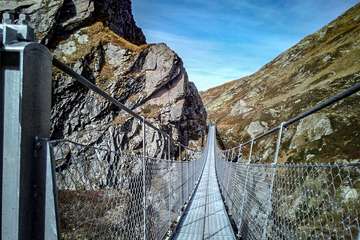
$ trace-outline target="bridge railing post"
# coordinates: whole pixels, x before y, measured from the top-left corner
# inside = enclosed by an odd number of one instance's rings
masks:
[[[183,164],[184,164],[181,158],[181,146],[179,143],[179,163],[181,166],[181,189],[180,187],[181,191],[181,204],[185,204],[185,197],[184,190],[185,192],[184,179],[184,171]]]
[[[242,203],[241,203],[239,216],[238,229],[239,232],[238,233],[239,237],[241,237],[241,231],[243,218],[243,214],[245,202],[245,198],[247,197],[247,186],[249,171],[250,166],[249,166],[251,162],[252,153],[254,141],[254,139],[252,139],[251,142],[249,156],[247,163],[247,166],[245,180],[243,192],[242,197]]]
[[[224,158],[222,162],[222,169],[221,184],[221,188],[224,192],[225,200],[226,202],[227,196],[227,190],[225,186],[225,183],[227,178],[226,173],[227,165],[228,153],[230,152],[226,151]]]
[[[196,185],[198,180],[198,176],[197,173],[198,175],[197,163],[196,159],[194,159],[194,189]]]
[[[229,211],[231,214],[232,210],[233,204],[234,199],[233,201],[233,197],[232,195],[234,191],[234,187],[232,183],[230,184],[231,190],[230,197],[229,197],[230,199],[228,209],[229,207]],[[240,144],[239,147],[237,158],[237,162],[240,162],[240,159],[242,155],[242,144]],[[232,174],[234,170],[233,168],[235,165],[234,163],[234,165],[231,169],[231,174]],[[236,175],[236,170],[235,173]],[[232,178],[231,180],[233,180]]]
[[[171,163],[172,165],[171,156],[171,145],[170,147],[171,141],[170,136],[168,136],[167,141],[167,149],[168,167],[168,172],[169,176],[168,187],[169,196],[168,203],[168,212],[169,230],[170,235],[171,233],[171,226],[172,222],[171,215],[171,207],[172,189],[171,191],[172,185],[172,168]]]
[[[143,137],[142,156],[142,169],[143,175],[142,173],[143,197],[143,239],[146,240],[147,238],[147,213],[146,190],[147,192],[146,183],[146,175],[147,177],[146,170],[146,155],[147,157],[146,150],[146,126],[144,117],[142,117],[142,122],[143,134],[142,139]]]
[[[226,163],[227,159],[228,151],[225,152],[224,161],[222,161],[222,166],[221,179],[221,183],[223,189],[224,187],[224,178],[226,177],[225,175],[225,171]]]
[[[196,171],[195,166],[196,163],[193,159],[192,162],[192,186],[191,186],[193,191],[195,184],[196,180],[195,179],[196,172],[195,169]]]
[[[190,190],[190,179],[191,181],[190,174],[190,170],[189,172],[190,166],[190,159],[186,159],[187,173],[187,181],[186,179],[187,183],[187,201],[189,201],[191,193]]]
[[[232,165],[233,151],[229,162],[228,163],[229,168],[228,170],[229,172],[227,182],[227,193],[228,199],[227,203],[229,211],[230,213],[231,211],[231,206],[230,206],[232,201],[231,192],[231,185],[230,183],[232,179],[232,168],[234,168],[230,165]]]
[[[36,137],[40,139],[47,139],[50,134],[51,93],[52,57],[48,49],[35,41],[33,29],[26,24],[26,15],[20,15],[18,23],[14,24],[12,14],[4,13],[2,22],[0,26],[0,116],[1,120],[0,129],[0,161],[1,223],[1,234],[0,239],[23,240],[31,239],[38,240],[44,239],[46,224],[54,224],[46,221],[47,214],[46,203],[47,199],[46,188],[47,159],[43,153],[45,146],[36,141]]]
[[[277,170],[277,165],[281,143],[282,133],[283,135],[284,122],[282,122],[279,127],[279,129],[276,146],[273,163],[272,162],[272,167],[271,180],[269,188],[269,193],[268,202],[266,208],[266,217],[264,225],[264,227],[262,235],[262,239],[265,240],[267,235],[268,224],[271,211],[272,211],[272,198],[273,188]]]

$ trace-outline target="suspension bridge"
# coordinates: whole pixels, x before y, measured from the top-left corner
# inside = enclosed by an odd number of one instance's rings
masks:
[[[216,137],[215,126],[210,126],[208,135],[207,150],[204,156],[205,160],[205,164],[202,175],[196,190],[187,210],[184,215],[184,219],[180,225],[178,232],[175,236],[175,239],[235,239],[232,227],[228,217],[226,211],[221,195],[215,170],[215,147]]]
[[[0,50],[1,64],[0,68],[2,133],[1,154],[1,239],[169,239],[359,239],[359,199],[354,191],[360,182],[360,162],[323,163],[284,163],[279,160],[286,132],[290,128],[303,119],[357,93],[360,89],[360,82],[293,118],[281,123],[276,127],[233,148],[224,150],[218,146],[215,125],[209,125],[206,146],[201,150],[192,149],[173,139],[155,123],[146,119],[125,106],[59,60],[53,58],[48,49],[42,45],[34,42],[32,30],[25,24],[14,24],[5,17],[0,27],[2,45]],[[141,126],[142,138],[142,152],[127,152],[89,144],[82,144],[65,139],[49,140],[51,85],[51,72],[53,66],[72,77],[86,88],[127,113]],[[260,151],[258,144],[266,138],[274,145],[270,162],[262,162],[256,153]],[[150,154],[150,147],[154,145],[154,138],[157,142],[155,151],[160,158]]]

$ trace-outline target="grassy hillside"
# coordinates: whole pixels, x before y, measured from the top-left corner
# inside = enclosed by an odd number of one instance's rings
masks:
[[[347,88],[360,81],[360,4],[357,4],[342,15],[315,33],[308,36],[264,66],[258,71],[251,75],[208,90],[202,93],[202,97],[208,112],[208,117],[210,121],[216,122],[220,135],[227,147],[232,147],[257,135],[306,110],[323,100]],[[360,109],[359,105],[360,95],[357,94],[289,128],[285,133],[283,141],[284,154],[280,160],[284,162],[299,162],[340,161],[345,158],[350,161],[360,158]],[[264,151],[257,154],[259,159],[272,158],[274,135],[256,144]]]

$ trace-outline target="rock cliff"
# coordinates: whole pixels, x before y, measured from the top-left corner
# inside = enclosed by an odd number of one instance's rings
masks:
[[[97,21],[102,21],[115,33],[120,36],[135,44],[143,44],[146,42],[145,37],[141,29],[137,27],[133,18],[131,10],[131,0],[52,0],[25,0],[17,1],[5,0],[0,3],[0,11],[12,11],[16,15],[23,13],[27,14],[30,19],[30,25],[35,28],[36,33],[39,40],[44,43],[48,43],[54,37],[65,37],[72,34],[76,30]]]
[[[34,27],[39,41],[49,47],[56,58],[65,63],[132,110],[140,114],[184,144],[193,147],[200,147],[206,128],[206,112],[199,94],[194,84],[190,82],[180,57],[165,44],[147,44],[141,29],[137,27],[132,15],[130,0],[26,0],[22,1],[0,1],[0,13],[11,10],[15,15],[26,13],[30,18],[30,25]],[[69,139],[67,142],[56,142],[52,144],[56,165],[56,178],[59,191],[59,211],[61,239],[140,239],[143,233],[142,215],[138,212],[142,207],[143,196],[142,177],[142,161],[133,154],[142,153],[142,128],[141,123],[81,85],[54,67],[53,72],[52,117],[51,139]],[[147,219],[150,226],[153,222],[159,225],[166,217],[169,203],[160,191],[154,190],[167,183],[171,179],[169,171],[165,172],[148,172],[146,190],[152,194],[147,194],[147,211],[152,213]],[[156,132],[147,128],[147,150],[150,157],[164,157],[166,148],[164,139]],[[91,146],[85,147],[72,142]],[[174,156],[177,150],[173,148]],[[171,171],[176,174],[176,168]]]
[[[202,97],[207,109],[210,121],[215,121],[226,146],[234,146],[251,138],[310,108],[319,102],[347,88],[360,81],[360,4],[357,4],[342,15],[315,33],[304,38],[297,44],[278,56],[255,73],[251,75],[208,90],[202,93]],[[359,157],[358,149],[360,149],[359,134],[360,124],[358,120],[360,115],[359,100],[359,93],[334,105],[314,115],[287,129],[283,140],[281,162],[334,162],[343,160],[356,161]],[[256,144],[259,149],[265,149],[258,153],[257,159],[272,161],[274,150],[274,134]]]
[[[103,1],[85,0],[25,0],[23,1],[1,1],[0,6],[0,12],[11,11],[16,15],[26,13],[30,18],[30,24],[35,28],[38,39],[50,48],[55,57],[67,64],[128,107],[157,123],[162,128],[184,144],[199,145],[206,127],[206,112],[195,86],[189,81],[181,59],[177,54],[164,44],[146,44],[145,37],[140,29],[136,25],[131,12],[131,0],[107,0]],[[53,86],[52,139],[59,139],[64,138],[86,144],[90,144],[124,151],[135,150],[141,148],[141,139],[139,129],[139,123],[123,112],[117,110],[110,104],[80,85],[72,79],[54,68]],[[153,152],[153,155],[162,154]]]

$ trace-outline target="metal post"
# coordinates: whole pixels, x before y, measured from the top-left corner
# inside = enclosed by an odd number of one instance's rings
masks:
[[[45,225],[46,185],[46,159],[41,153],[41,146],[34,148],[36,144],[35,137],[48,138],[50,131],[51,97],[52,57],[48,49],[35,41],[33,29],[26,25],[24,15],[20,17],[19,24],[13,24],[11,16],[5,13],[3,22],[0,26],[0,114],[1,122],[0,132],[1,201],[1,239],[21,240],[39,240],[44,239]]]
[[[233,151],[231,151],[231,153],[229,161],[227,162],[228,166],[227,171],[228,175],[227,173],[227,188],[226,186],[228,193],[229,191],[229,182],[231,178],[230,172],[231,170],[231,164],[233,155]]]
[[[281,143],[282,134],[283,132],[284,123],[283,121],[280,125],[278,135],[275,153],[274,158],[274,160],[272,164],[272,176],[269,191],[269,195],[267,209],[266,217],[265,221],[264,228],[262,235],[262,240],[266,239],[268,223],[270,214],[272,209],[271,207],[272,201],[272,197],[273,187],[277,169],[277,165],[279,154]]]
[[[190,185],[189,187],[190,183],[190,174],[189,167],[190,163],[189,159],[186,159],[187,165],[187,202],[189,199],[191,194],[190,191]]]
[[[170,141],[170,136],[168,136],[168,161],[169,179],[169,186],[168,184],[169,198],[168,214],[169,222],[169,233],[171,233],[171,222],[172,224],[171,215],[171,204],[172,192],[171,188],[172,183],[171,164],[170,147],[171,139]]]
[[[254,139],[252,139],[251,142],[249,156],[247,163],[246,178],[245,176],[244,190],[242,200],[241,209],[240,207],[239,222],[239,228],[238,226],[239,234],[238,232],[239,238],[241,235],[241,230],[243,214],[244,207],[245,201],[245,197],[247,194],[247,186],[249,170],[249,165],[251,162],[252,153],[254,141]]]
[[[58,213],[57,209],[58,205],[57,192],[56,180],[55,165],[55,160],[51,157],[53,156],[48,139],[43,139],[38,141],[41,147],[40,153],[46,160],[46,190],[45,213],[45,226],[44,239],[46,240],[48,239],[55,240],[59,239],[59,228]]]
[[[181,203],[183,204],[185,203],[184,192],[184,184],[183,169],[183,160],[182,162],[180,154],[181,152],[181,146],[179,143],[179,164],[181,164]]]
[[[142,117],[143,136],[143,140],[142,167],[143,177],[142,175],[143,187],[143,239],[146,240],[147,238],[147,223],[146,214],[147,216],[146,210],[147,206],[146,205],[146,128],[145,119],[146,118]]]
[[[241,156],[242,158],[242,144],[240,144],[239,147],[238,160],[239,163]]]
[[[240,158],[242,155],[242,144],[240,144],[239,147],[239,151],[237,157],[237,162],[240,162]],[[233,201],[230,201],[229,205],[228,208],[229,206],[229,210],[231,213],[232,204],[233,206]],[[231,192],[230,194],[230,199],[232,199]],[[231,175],[233,170],[234,169],[231,169]],[[232,186],[232,190],[233,190],[233,186],[231,185]]]
[[[192,184],[192,188],[194,189],[196,184],[195,173],[196,175],[195,170],[195,166],[196,162],[193,158],[192,163],[192,179],[193,177]]]
[[[196,186],[199,179],[198,172],[198,163],[197,159],[194,158],[194,166],[195,170],[194,168],[195,176],[195,184],[194,189],[195,187]]]
[[[224,182],[225,184],[224,178],[226,177],[225,174],[225,170],[226,164],[228,157],[228,151],[226,151],[225,154],[225,160],[223,162],[222,176],[221,179],[222,177],[221,181],[222,180],[221,182],[224,189]]]
[[[227,171],[229,171],[227,182],[227,193],[229,201],[228,202],[228,206],[230,212],[230,206],[232,201],[231,196],[230,187],[231,187],[230,183],[232,172],[232,162],[231,158],[229,163],[228,161],[229,168],[231,168]],[[232,154],[231,157],[232,159]]]

